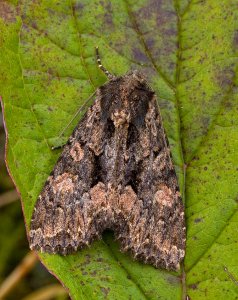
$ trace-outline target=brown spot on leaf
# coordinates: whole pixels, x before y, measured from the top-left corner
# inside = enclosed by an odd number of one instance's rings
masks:
[[[15,12],[15,11],[14,7],[5,1],[0,1],[0,18],[1,18],[5,21],[10,23],[11,21],[11,23],[15,21],[16,21]]]
[[[134,60],[138,62],[142,62],[144,63],[149,61],[149,60],[145,53],[143,52],[142,51],[142,50],[137,47],[135,47],[131,50],[133,51],[133,56]]]
[[[88,275],[88,272],[84,271],[83,270],[82,275]]]
[[[85,5],[83,3],[79,2],[73,4],[73,9],[76,11],[82,11],[84,9]]]
[[[190,288],[194,290],[198,289],[197,288],[197,284],[193,284],[189,285],[189,289]]]
[[[194,221],[194,223],[199,223],[203,221],[203,218],[196,218]]]
[[[97,275],[97,271],[95,270],[91,272],[90,271],[90,275],[93,277],[95,277]]]
[[[110,292],[110,288],[108,288],[102,287],[101,290],[106,297],[107,297],[108,293]]]
[[[222,70],[218,70],[218,72],[216,78],[218,85],[225,89],[229,88],[233,83],[234,78],[235,74],[234,69],[230,66],[228,67],[227,67]]]
[[[104,24],[109,25],[109,28],[112,30],[114,26],[113,21],[113,16],[112,5],[110,1],[104,2],[105,1],[101,1],[101,3],[104,8],[105,13],[104,16]]]
[[[104,259],[100,257],[95,260],[98,262],[103,262],[104,260]]]
[[[238,30],[235,30],[233,38],[233,44],[235,49],[238,49]]]

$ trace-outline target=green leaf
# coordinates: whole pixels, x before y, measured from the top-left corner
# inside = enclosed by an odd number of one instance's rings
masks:
[[[65,257],[54,255],[40,255],[41,260],[69,291],[72,299],[185,299],[187,294],[193,299],[238,299],[237,203],[238,187],[238,109],[237,76],[238,46],[237,3],[233,0],[206,0],[202,1],[174,0],[155,1],[151,0],[49,1],[0,1],[0,92],[3,100],[4,116],[8,133],[7,159],[10,172],[21,194],[26,223],[28,228],[35,202],[47,177],[61,152],[52,151],[50,147],[67,139],[78,120],[73,121],[62,140],[58,138],[61,131],[84,102],[106,79],[96,65],[94,47],[99,46],[104,65],[113,73],[119,75],[136,68],[143,70],[157,95],[166,130],[168,135],[186,209],[187,231],[187,247],[185,261],[180,274],[159,270],[132,260],[130,256],[119,252],[119,247],[109,232],[105,234],[102,241],[95,242],[90,248]]]

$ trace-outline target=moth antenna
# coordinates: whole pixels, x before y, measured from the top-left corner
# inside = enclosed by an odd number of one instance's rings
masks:
[[[96,91],[94,91],[93,94],[90,95],[86,100],[82,106],[78,109],[77,110],[70,121],[69,122],[66,126],[60,133],[58,137],[60,138],[69,127],[77,116],[87,105],[90,99],[95,95]]]
[[[99,53],[99,48],[100,47],[96,46],[96,57],[98,66],[108,78],[109,80],[115,77],[114,76],[114,75],[111,74],[102,64],[101,59]]]

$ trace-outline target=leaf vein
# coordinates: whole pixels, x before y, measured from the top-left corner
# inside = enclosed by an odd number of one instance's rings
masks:
[[[226,222],[224,222],[224,225],[219,232],[214,238],[212,241],[210,238],[210,244],[196,260],[189,269],[185,270],[188,272],[190,272],[200,261],[212,247],[216,241],[221,235],[226,228],[229,223],[229,222],[237,212],[237,209],[234,209],[233,213],[227,218]]]
[[[147,57],[150,61],[153,67],[164,81],[172,90],[175,90],[175,86],[173,82],[166,76],[160,67],[156,64],[154,59],[144,39],[143,34],[140,29],[135,15],[130,8],[130,6],[128,2],[128,0],[123,0],[125,4],[129,18],[132,24],[132,29],[134,30],[137,35],[138,39],[144,50]]]

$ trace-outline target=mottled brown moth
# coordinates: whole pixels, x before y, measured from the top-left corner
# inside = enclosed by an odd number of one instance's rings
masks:
[[[104,229],[112,229],[121,246],[121,251],[130,251],[134,258],[139,259],[145,263],[171,270],[177,270],[185,254],[185,230],[184,211],[175,171],[170,154],[168,142],[165,134],[154,91],[148,85],[143,75],[136,71],[117,77],[110,74],[101,64],[99,56],[97,56],[99,66],[109,78],[108,82],[97,89],[95,101],[75,128],[67,143],[52,172],[48,178],[36,203],[32,217],[29,237],[31,249],[39,250],[45,252],[66,255],[92,243],[95,239],[100,238]]]

